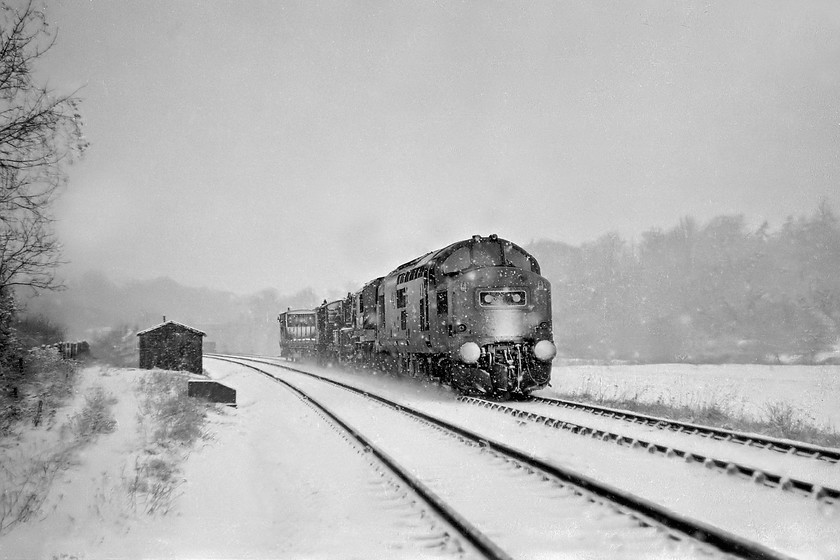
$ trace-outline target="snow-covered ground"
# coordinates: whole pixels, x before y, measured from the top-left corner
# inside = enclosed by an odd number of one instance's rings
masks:
[[[0,559],[190,558],[422,558],[456,557],[445,526],[419,514],[412,500],[402,498],[403,491],[388,484],[369,464],[370,456],[349,444],[325,419],[271,381],[241,367],[215,362],[213,374],[237,389],[237,409],[222,408],[209,416],[210,439],[199,443],[176,475],[181,481],[170,513],[150,516],[135,508],[124,490],[142,441],[134,386],[149,371],[87,369],[81,372],[79,393],[64,413],[65,417],[81,406],[83,390],[97,384],[119,399],[113,409],[119,423],[116,432],[103,435],[76,454],[69,467],[59,474],[38,517],[0,537]],[[3,461],[13,458],[4,449]],[[19,462],[27,459],[18,453]]]
[[[816,426],[840,429],[840,366],[764,365],[713,365],[658,364],[654,365],[621,365],[599,366],[594,365],[554,366],[552,373],[551,387],[537,394],[548,397],[563,393],[579,393],[585,391],[608,398],[634,398],[648,402],[660,400],[666,404],[683,405],[696,405],[715,402],[734,413],[759,418],[766,414],[767,406],[782,403],[791,406],[800,416]]]
[[[176,474],[181,482],[170,514],[149,516],[133,507],[125,494],[125,480],[142,448],[142,432],[134,386],[148,371],[89,368],[82,372],[78,394],[58,419],[58,425],[82,404],[84,391],[97,384],[118,398],[114,411],[119,424],[115,432],[103,435],[78,453],[66,470],[60,472],[38,518],[16,528],[0,538],[0,558],[293,558],[432,558],[457,556],[436,525],[417,521],[416,512],[391,487],[371,480],[367,458],[345,442],[329,423],[271,381],[240,366],[207,359],[210,376],[237,389],[237,409],[222,408],[209,416],[210,439],[199,443]],[[719,503],[693,504],[695,493],[666,470],[667,461],[631,449],[616,450],[613,469],[594,459],[603,452],[598,442],[586,438],[545,432],[472,407],[456,406],[450,389],[384,376],[352,376],[333,369],[332,373],[400,394],[409,401],[478,424],[474,418],[485,418],[487,436],[521,438],[535,431],[534,453],[550,455],[592,476],[608,475],[610,481],[677,508],[692,508],[695,515],[717,516],[716,521],[733,527],[743,523],[744,512],[721,504],[742,502],[766,523],[744,531],[773,533],[765,537],[788,550],[807,550],[808,558],[831,558],[840,551],[840,529],[832,536],[830,527],[837,514],[833,508],[821,515],[823,527],[816,533],[807,524],[819,506],[799,497],[777,496],[770,491],[754,496],[748,482],[726,481],[723,475],[701,471],[699,489],[726,486],[732,495]],[[685,385],[660,385],[665,394],[695,394],[699,386],[687,387],[692,366],[673,366],[684,371]],[[656,375],[630,368],[615,376],[617,380],[636,378],[639,384],[652,387]],[[590,374],[577,377],[582,382],[606,378],[612,368],[581,368]],[[24,444],[0,450],[4,460],[23,459]],[[554,384],[570,382],[574,368],[555,368]],[[762,382],[736,387],[754,398]],[[56,434],[35,431],[24,440],[59,438]],[[722,384],[723,374],[715,379],[710,375],[707,381],[715,388]],[[837,400],[836,384],[823,398]],[[699,467],[684,467],[695,475]],[[774,512],[773,504],[785,504]]]
[[[431,414],[470,428],[490,439],[506,442],[530,454],[543,458],[660,504],[671,510],[722,528],[800,558],[840,558],[840,530],[837,521],[838,510],[831,506],[822,506],[811,500],[773,490],[758,488],[749,481],[734,479],[698,466],[652,456],[638,450],[612,446],[596,440],[521,422],[482,408],[453,404],[453,395],[446,389],[420,382],[384,376],[352,375],[335,368],[319,368],[304,364],[303,369],[373,390]],[[784,455],[775,455],[767,459],[771,472],[784,472]],[[840,486],[840,474],[832,464],[833,473],[824,473],[833,488]]]

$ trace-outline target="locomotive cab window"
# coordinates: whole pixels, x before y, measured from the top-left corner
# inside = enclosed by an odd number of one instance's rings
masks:
[[[515,267],[533,271],[539,275],[539,270],[535,268],[534,264],[531,257],[511,244],[507,243],[504,246],[504,252],[506,261],[511,265]]]
[[[471,263],[470,258],[470,248],[466,246],[458,249],[454,252],[441,264],[440,269],[443,274],[454,274],[469,267]]]
[[[396,308],[402,308],[406,307],[406,288],[401,288],[396,291]]]
[[[443,315],[448,313],[448,291],[438,291],[437,294],[437,311],[438,315]]]
[[[289,315],[287,318],[287,323],[288,327],[310,327],[315,325],[315,317],[312,313],[307,315]]]

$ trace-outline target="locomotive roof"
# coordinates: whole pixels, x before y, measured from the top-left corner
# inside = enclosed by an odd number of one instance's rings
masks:
[[[494,234],[485,237],[475,235],[468,239],[458,241],[437,250],[432,251],[401,265],[389,274],[389,276],[407,269],[426,265],[433,262],[442,257],[447,257],[457,248],[481,241],[495,241],[512,245],[527,255],[532,256],[517,245],[505,239],[500,238]]]

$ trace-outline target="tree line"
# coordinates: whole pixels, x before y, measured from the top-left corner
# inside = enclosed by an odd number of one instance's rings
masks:
[[[656,228],[644,232],[638,241],[629,242],[613,232],[577,247],[550,241],[535,242],[527,248],[540,260],[544,274],[552,283],[554,334],[559,349],[568,358],[625,360],[640,362],[747,362],[778,363],[793,359],[808,363],[829,359],[840,341],[840,224],[829,204],[823,202],[812,215],[789,219],[774,232],[767,223],[751,230],[742,215],[719,216],[702,225],[689,216],[668,230]]]

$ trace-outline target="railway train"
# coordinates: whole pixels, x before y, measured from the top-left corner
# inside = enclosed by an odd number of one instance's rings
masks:
[[[313,358],[321,362],[352,363],[389,370],[412,376],[438,379],[464,394],[486,395],[504,399],[522,397],[547,385],[556,351],[552,331],[550,283],[540,275],[540,266],[534,257],[518,246],[495,235],[484,237],[476,235],[407,262],[388,274],[368,282],[358,291],[338,300],[324,303],[315,309],[288,310],[279,314],[281,356],[294,360]]]

